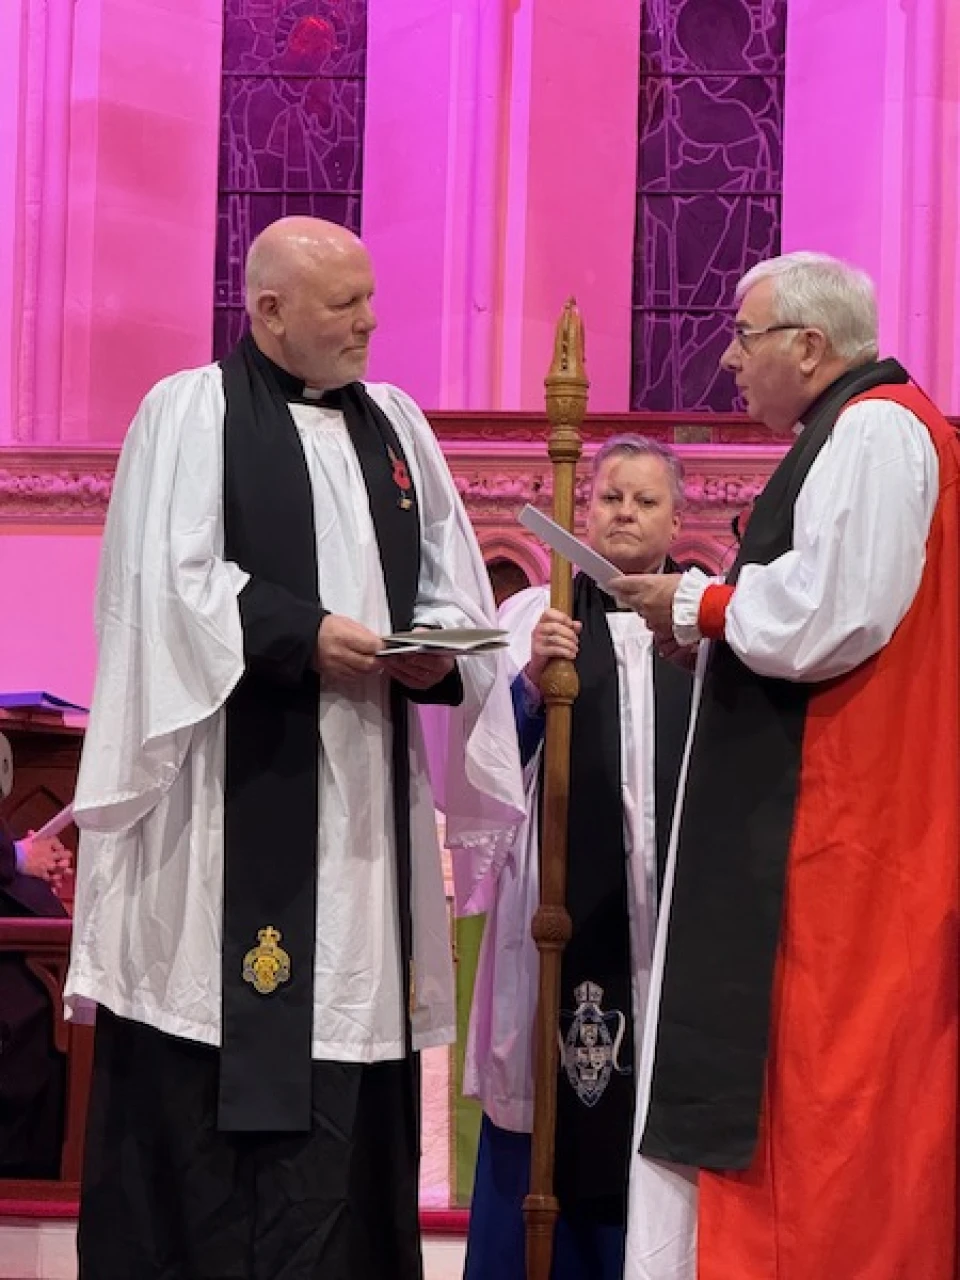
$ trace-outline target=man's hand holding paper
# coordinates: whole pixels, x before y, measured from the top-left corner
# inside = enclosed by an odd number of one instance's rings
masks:
[[[692,671],[696,663],[697,645],[681,645],[676,639],[673,627],[673,603],[682,574],[641,574],[621,576],[610,581],[610,589],[619,604],[633,609],[642,616],[653,633],[659,656]]]

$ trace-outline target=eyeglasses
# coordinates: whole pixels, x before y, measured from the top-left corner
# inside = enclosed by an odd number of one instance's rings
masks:
[[[778,324],[769,326],[754,328],[735,324],[733,340],[744,352],[750,352],[749,341],[771,333],[783,331],[799,331],[807,327],[796,324]]]

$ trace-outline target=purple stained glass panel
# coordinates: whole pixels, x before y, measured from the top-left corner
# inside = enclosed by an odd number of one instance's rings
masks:
[[[719,367],[719,359],[729,340],[729,331],[717,325],[713,314],[686,313],[674,311],[635,311],[633,325],[634,371],[634,396],[638,406],[650,411],[671,412],[678,410],[728,412],[737,396],[733,376]]]
[[[774,255],[778,250],[780,221],[778,197],[745,197],[722,194],[712,195],[654,195],[641,199],[638,211],[638,252],[635,258],[634,294],[640,308],[729,311],[735,286],[751,253],[755,260]]]
[[[725,72],[782,75],[786,21],[786,0],[644,0],[641,10],[641,76],[709,72]]]
[[[639,145],[640,179],[643,191],[780,191],[783,125],[782,82],[778,79],[709,76],[700,78],[684,77],[651,79],[643,84],[641,104],[642,132]]]
[[[322,79],[299,80],[248,78],[233,78],[224,85],[220,184],[222,189],[359,192],[362,172],[362,82]]]
[[[292,214],[307,214],[336,221],[359,232],[361,210],[366,42],[366,0],[225,0],[214,338],[214,356],[223,355],[243,333],[243,265],[252,237],[276,218]]]
[[[226,0],[223,54],[223,69],[225,73],[363,77],[366,57],[366,0]]]
[[[244,265],[247,247],[254,237],[270,223],[283,216],[300,215],[319,217],[351,227],[358,227],[360,219],[360,201],[358,196],[321,193],[277,192],[232,193],[221,199],[218,218],[215,303],[217,307],[232,308],[242,312],[244,304]]]
[[[736,281],[753,263],[779,252],[781,219],[785,0],[645,0],[641,29],[641,79],[637,217],[635,247],[632,407],[661,410],[708,409],[726,411],[736,407],[733,379],[716,369],[716,362],[727,343]]]

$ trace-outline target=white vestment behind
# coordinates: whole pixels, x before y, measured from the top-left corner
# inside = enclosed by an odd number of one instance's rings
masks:
[[[539,965],[530,925],[539,900],[537,819],[540,749],[526,767],[527,819],[495,878],[464,880],[461,887],[472,894],[460,906],[489,903],[476,982],[465,1061],[464,1094],[478,1098],[490,1119],[499,1127],[521,1132],[531,1131],[533,1111],[533,1035]],[[654,758],[654,700],[651,635],[642,619],[632,613],[607,614],[618,671],[625,851],[628,859],[628,904],[630,915],[634,1028],[637,1040],[634,1061],[638,1064],[657,914]],[[532,630],[549,602],[549,589],[537,586],[510,598],[501,609],[501,624],[510,630],[510,676],[518,674],[530,659]]]

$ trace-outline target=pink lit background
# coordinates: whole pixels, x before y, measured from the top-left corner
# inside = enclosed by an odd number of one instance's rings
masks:
[[[629,407],[641,0],[369,0],[363,230],[377,266],[379,319],[371,376],[400,383],[428,409],[540,409],[555,320],[565,297],[574,293],[586,322],[592,411],[624,411]],[[10,459],[50,450],[116,447],[146,389],[165,373],[209,360],[211,352],[223,0],[2,0],[0,10],[0,297],[0,518]],[[789,0],[782,246],[829,251],[865,267],[878,284],[883,349],[900,358],[947,412],[960,414],[960,4],[955,0]],[[0,572],[6,623],[0,631],[0,689],[44,689],[87,705],[95,666],[91,609],[101,531],[47,517],[33,525],[0,521]],[[435,1106],[425,1130],[423,1201],[429,1207],[447,1203],[447,1054],[438,1050],[427,1064]]]
[[[400,382],[428,408],[538,409],[553,325],[563,298],[574,293],[586,320],[593,410],[625,410],[629,399],[631,277],[636,186],[638,0],[607,0],[601,21],[585,22],[582,0],[370,0],[363,230],[377,261],[380,322],[371,375]],[[0,47],[9,52],[0,84],[0,292],[9,302],[0,315],[0,473],[6,449],[117,444],[145,388],[172,369],[206,361],[210,353],[222,0],[8,0],[0,9]],[[884,350],[898,355],[947,411],[960,412],[957,315],[960,310],[960,8],[951,0],[850,0],[842,6],[792,0],[788,12],[783,247],[824,249],[859,262],[878,281]],[[0,579],[10,624],[0,634],[0,686],[45,687],[82,703],[89,697],[93,662],[90,606],[97,554],[97,532],[45,522],[39,527],[0,525]]]

